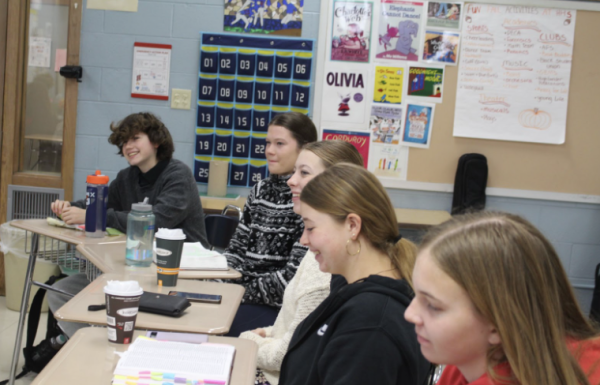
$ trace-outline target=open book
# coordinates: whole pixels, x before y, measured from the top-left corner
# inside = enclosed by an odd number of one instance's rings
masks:
[[[190,384],[198,383],[221,384],[225,385],[229,382],[235,351],[234,347],[229,345],[204,343],[200,344],[166,341],[159,341],[145,337],[138,337],[120,359],[115,369],[112,384],[117,385],[123,385],[131,383],[158,384]]]
[[[180,266],[180,270],[227,270],[228,268],[227,261],[225,257],[217,252],[208,250],[203,247],[201,243],[198,242],[194,243],[189,243],[185,242],[183,248]]]

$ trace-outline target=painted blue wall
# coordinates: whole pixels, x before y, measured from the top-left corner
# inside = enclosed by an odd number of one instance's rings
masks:
[[[76,199],[85,197],[85,176],[98,168],[113,179],[119,170],[127,166],[126,161],[116,154],[116,148],[108,143],[109,124],[133,112],[150,111],[160,116],[170,130],[176,144],[175,158],[183,161],[193,168],[195,110],[171,110],[169,102],[130,98],[133,42],[167,43],[173,46],[172,54],[170,88],[192,89],[192,100],[196,100],[196,87],[199,57],[199,32],[222,32],[223,13],[223,0],[139,0],[138,13],[89,10],[84,5],[81,38],[81,64],[84,68],[83,82],[79,85],[79,94],[75,164],[74,195]],[[600,262],[600,206],[525,199],[489,197],[487,208],[507,211],[524,216],[541,229],[553,243],[557,250],[585,311],[589,310],[595,265]],[[453,195],[444,193],[397,190],[389,189],[395,207],[450,210]],[[305,0],[303,38],[318,39],[320,0]],[[230,189],[229,191],[247,195],[248,189]]]

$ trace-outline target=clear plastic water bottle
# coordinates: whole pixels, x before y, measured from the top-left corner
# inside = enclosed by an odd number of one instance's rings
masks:
[[[109,177],[101,174],[100,170],[97,170],[94,175],[88,175],[86,180],[87,184],[86,195],[86,209],[85,226],[86,236],[96,238],[104,237],[106,229],[107,202],[108,198],[108,187]]]
[[[153,248],[155,229],[155,217],[152,211],[152,205],[149,204],[145,203],[136,203],[132,204],[132,209],[128,215],[127,224],[126,259],[126,264],[130,266],[135,266],[146,267],[150,266],[153,260]]]

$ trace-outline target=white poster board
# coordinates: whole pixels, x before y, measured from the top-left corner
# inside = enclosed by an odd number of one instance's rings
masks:
[[[554,144],[562,144],[565,140],[567,109],[576,13],[572,10],[485,4],[467,4],[466,8],[458,77],[454,129],[454,136]]]

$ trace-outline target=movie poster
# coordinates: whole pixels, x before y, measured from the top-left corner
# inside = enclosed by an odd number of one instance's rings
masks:
[[[323,129],[323,133],[322,140],[341,140],[350,143],[356,147],[358,151],[362,156],[365,168],[368,168],[369,150],[369,132],[344,131],[340,131],[327,129]]]
[[[303,6],[304,0],[225,0],[224,17],[224,31],[240,33],[254,33],[293,36],[301,36],[303,16]]]
[[[374,88],[373,101],[379,103],[384,103],[401,104],[402,102],[404,68],[378,66],[375,69],[375,75]]]
[[[357,69],[347,65],[339,65],[335,64],[326,66],[325,73],[325,81],[323,89],[322,110],[322,120],[329,122],[350,123],[365,123],[367,102],[366,98],[366,83],[368,79],[368,70],[363,68]]]
[[[431,67],[409,66],[408,73],[407,96],[417,98],[430,102],[441,103],[443,96],[444,67]]]
[[[416,2],[393,0],[381,0],[381,13],[379,21],[379,31],[378,42],[376,50],[376,57],[379,59],[402,60],[407,61],[418,61],[420,56],[421,26],[421,16],[424,8],[422,2]]]
[[[369,62],[372,16],[373,3],[369,2],[334,1],[333,18],[331,37],[331,60],[336,61]]]
[[[375,143],[398,144],[400,139],[400,134],[402,123],[402,107],[395,107],[379,105],[373,105],[371,108],[371,114],[369,123],[369,127],[371,134],[371,143]]]
[[[430,27],[446,29],[460,30],[461,14],[463,7],[463,3],[459,2],[437,2],[429,1],[427,9],[427,27]]]
[[[405,123],[401,143],[407,146],[425,148],[429,148],[433,122],[434,109],[434,105],[420,104],[412,104],[408,103],[406,109]]]
[[[458,56],[459,48],[460,36],[458,33],[442,31],[426,31],[425,35],[423,51],[423,61],[456,65]]]

